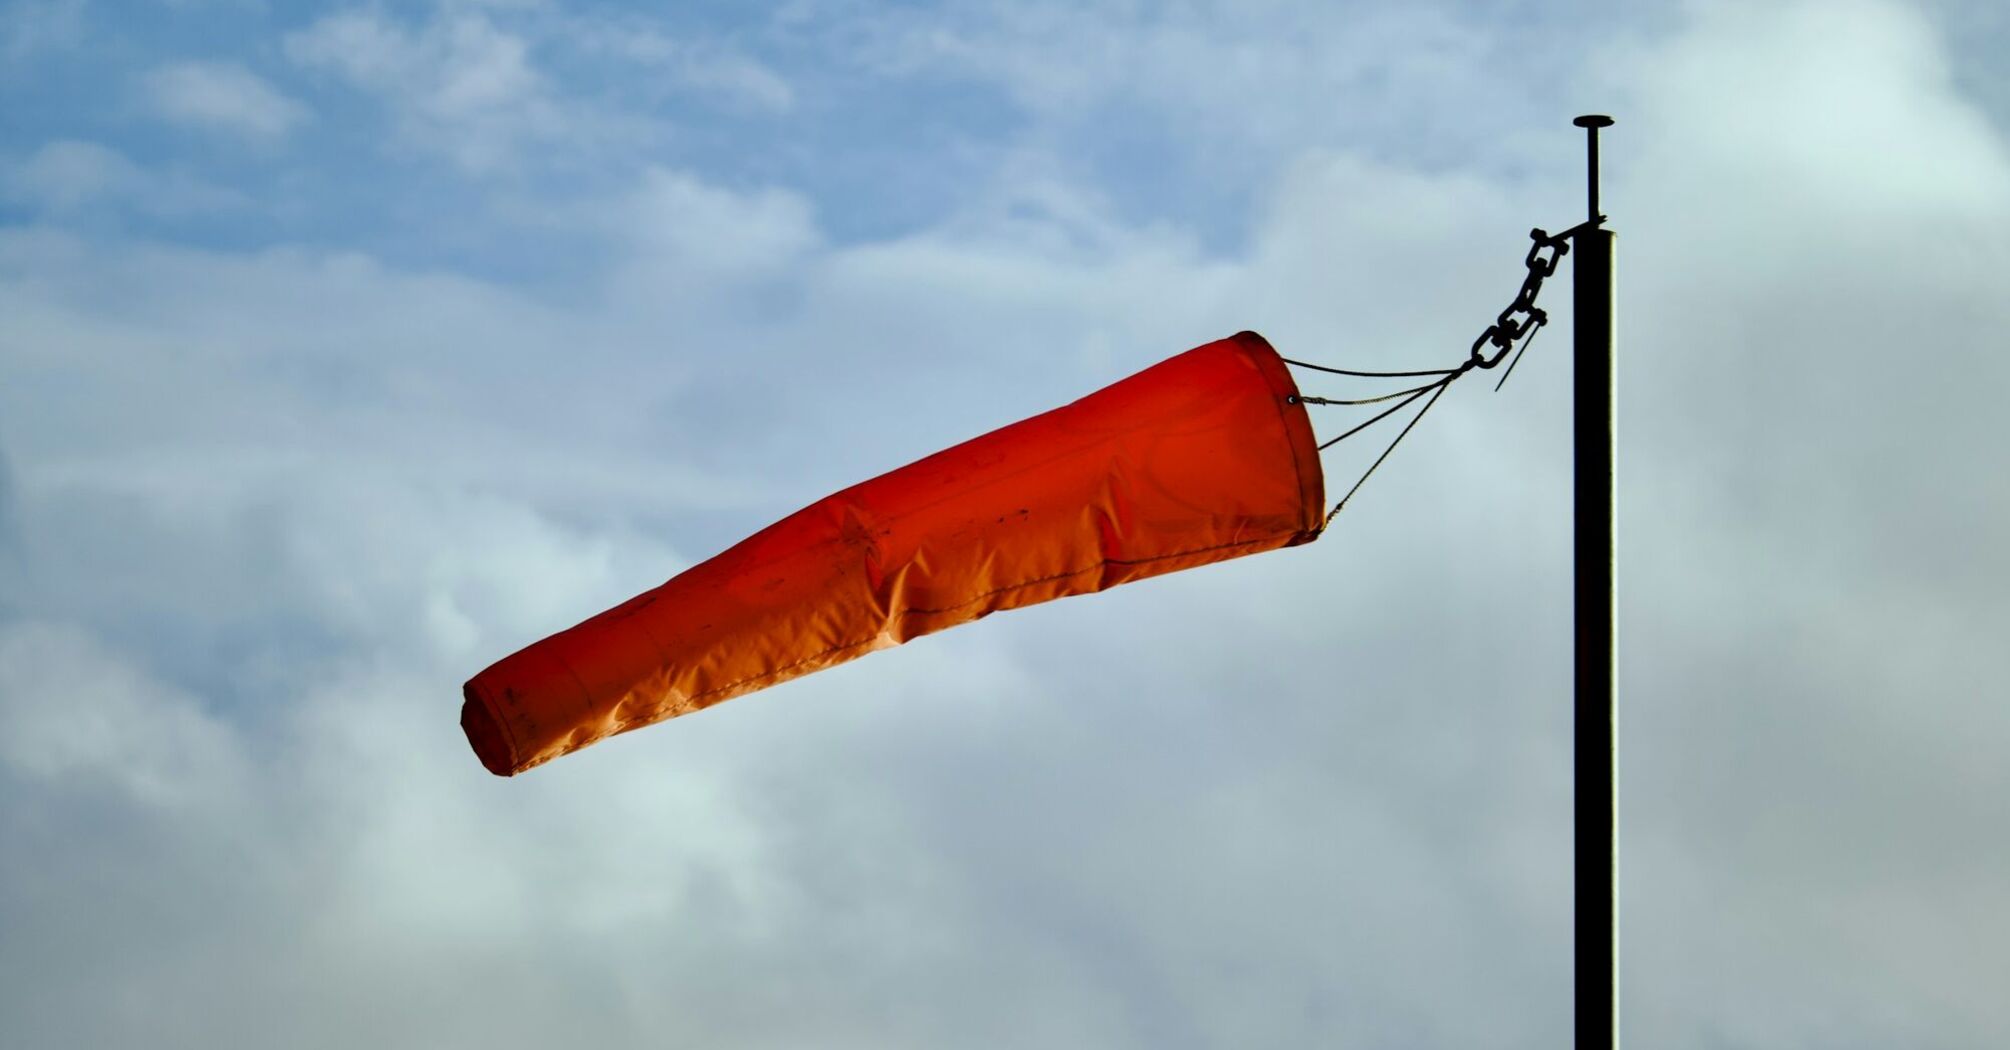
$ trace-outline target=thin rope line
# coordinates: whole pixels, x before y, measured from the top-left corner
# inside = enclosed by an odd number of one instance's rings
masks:
[[[1540,322],[1532,327],[1515,354],[1501,378],[1497,383],[1495,390],[1497,392],[1502,388],[1516,366],[1543,326]]]
[[[1318,450],[1322,451],[1385,418],[1401,409],[1433,389],[1442,390],[1458,373],[1454,372],[1435,383],[1427,385],[1411,393],[1395,405],[1377,414],[1366,421],[1317,446]]]
[[[1374,472],[1387,458],[1430,409],[1449,386],[1455,375],[1435,385],[1435,391],[1418,412],[1405,426],[1349,490],[1335,505],[1322,524],[1322,529],[1331,522]]]
[[[1334,374],[1368,378],[1397,378],[1435,376],[1453,375],[1454,369],[1443,369],[1412,371],[1366,371],[1345,369],[1320,365],[1288,358],[1281,358],[1285,363],[1296,366]]]
[[[1410,394],[1428,390],[1433,384],[1425,384],[1420,386],[1379,396],[1359,399],[1331,399],[1301,395],[1297,398],[1301,402],[1307,404],[1333,406],[1358,406],[1372,404],[1395,399]]]
[[[1338,368],[1283,357],[1287,365],[1338,375],[1371,378],[1439,377],[1432,382],[1395,393],[1357,399],[1340,400],[1293,395],[1290,400],[1309,404],[1355,406],[1397,400],[1394,405],[1316,447],[1321,452],[1404,409],[1428,392],[1430,396],[1329,512],[1321,528],[1330,523],[1405,438],[1457,378],[1477,368],[1493,369],[1512,348],[1512,357],[1494,389],[1501,390],[1547,320],[1547,314],[1534,306],[1544,282],[1570,248],[1569,238],[1580,231],[1599,227],[1604,217],[1595,217],[1554,237],[1537,228],[1529,233],[1534,242],[1524,261],[1525,276],[1514,299],[1472,345],[1467,359],[1454,368],[1405,371],[1373,371]],[[1487,343],[1499,349],[1489,357],[1481,352]],[[1521,334],[1517,345],[1510,345],[1509,333]],[[1544,249],[1554,249],[1554,254],[1544,258]],[[1516,318],[1526,314],[1526,322]]]

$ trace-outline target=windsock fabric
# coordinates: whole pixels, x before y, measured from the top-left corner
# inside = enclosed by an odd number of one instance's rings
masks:
[[[1323,527],[1323,480],[1312,429],[1286,366],[1261,335],[1247,331],[1175,356],[1064,407],[1006,426],[820,500],[634,599],[504,658],[466,682],[462,726],[486,769],[513,775],[610,736],[690,712],[998,611],[1106,589],[1129,581],[1313,540]]]

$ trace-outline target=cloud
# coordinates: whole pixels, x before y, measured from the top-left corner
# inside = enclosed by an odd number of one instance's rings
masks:
[[[141,806],[175,808],[213,805],[241,789],[238,744],[230,727],[204,712],[194,698],[158,686],[122,662],[121,656],[78,630],[29,621],[0,627],[0,760],[15,774],[37,782],[68,781],[115,785]]]
[[[725,37],[670,34],[651,19],[599,12],[570,12],[546,5],[442,5],[426,17],[408,22],[374,9],[354,8],[325,16],[284,38],[285,54],[303,68],[329,73],[377,99],[388,110],[404,147],[443,154],[468,173],[496,174],[549,167],[567,170],[606,161],[625,167],[669,139],[674,107],[698,99],[734,114],[784,115],[796,107],[796,93],[787,78]]]
[[[1693,33],[1622,75],[1644,107],[1643,116],[1670,131],[1661,141],[1678,150],[1694,145],[1684,156],[1639,156],[1637,166],[1676,165],[1699,175],[1690,192],[1734,178],[1742,196],[1774,200],[1814,193],[1826,196],[1822,206],[1797,209],[1814,215],[1848,211],[1860,222],[1884,226],[1900,215],[1907,221],[1950,215],[1998,214],[2010,205],[2010,155],[1990,117],[1956,89],[1951,58],[1932,25],[1903,7],[1850,1],[1830,10],[1799,4],[1773,9],[1716,9]],[[1784,63],[1765,37],[1801,40],[1808,52]],[[1900,142],[1916,143],[1931,154],[1872,147]],[[1715,98],[1724,104],[1708,109],[1684,103],[1684,99]]]
[[[797,194],[771,188],[742,194],[710,185],[688,173],[655,168],[644,175],[637,191],[615,212],[619,225],[609,231],[632,237],[647,250],[681,259],[687,267],[736,271],[754,267],[777,268],[792,263],[817,244],[821,236],[807,202]]]
[[[1151,6],[1117,2],[1039,3],[1002,6],[960,4],[854,12],[825,24],[808,4],[805,33],[822,33],[831,51],[895,81],[974,83],[997,89],[1030,118],[1027,130],[1036,141],[1062,145],[1127,180],[1140,178],[1135,156],[1176,164],[1208,184],[1264,183],[1274,167],[1308,146],[1371,141],[1419,163],[1494,154],[1539,112],[1535,97],[1557,91],[1574,34],[1545,11],[1518,11],[1513,18],[1441,4],[1370,3],[1345,5],[1204,3]],[[1610,12],[1581,13],[1578,28],[1630,39],[1632,18]]]
[[[1227,323],[1218,264],[1116,227],[1054,190],[1045,215],[1010,212],[886,244],[831,248],[800,201],[783,192],[730,191],[686,173],[657,172],[638,185],[621,281],[647,271],[657,287],[708,286],[725,305],[665,325],[638,281],[600,320],[459,277],[400,272],[354,256],[278,251],[248,258],[178,249],[109,252],[50,236],[12,238],[8,306],[41,346],[9,417],[39,436],[20,482],[45,619],[96,624],[181,685],[139,682],[137,695],[199,696],[255,727],[252,805],[119,843],[118,870],[174,871],[177,894],[236,901],[214,921],[221,963],[204,974],[254,989],[300,1038],[349,995],[370,996],[381,1009],[327,1030],[329,1041],[534,1037],[453,1005],[471,978],[548,1005],[564,1027],[620,1043],[666,1025],[699,1041],[828,1037],[840,1043],[938,1045],[977,1025],[1003,1042],[1096,1038],[1158,1045],[1182,1032],[1304,1034],[1308,973],[1381,1001],[1434,964],[1422,943],[1373,969],[1322,956],[1316,944],[1345,936],[1388,945],[1413,935],[1427,898],[1374,889],[1393,868],[1417,880],[1433,863],[1381,806],[1353,806],[1317,843],[1274,838],[1265,813],[1302,813],[1309,794],[1361,797],[1317,770],[1329,754],[1282,754],[1215,693],[1173,685],[1186,672],[1232,681],[1245,669],[1204,639],[1252,626],[1234,594],[1283,582],[1276,572],[1169,583],[886,654],[879,666],[692,719],[674,734],[609,742],[595,758],[507,798],[456,771],[465,754],[436,698],[480,661],[619,598],[818,492],[1074,394]],[[1279,911],[1178,931],[1228,884],[1261,882],[1275,899],[1306,907],[1334,884],[1374,893],[1386,925],[1343,909],[1290,925]],[[170,1042],[231,1038],[210,1020],[170,1009],[194,988],[138,953],[112,972]],[[87,427],[35,393],[86,361],[133,410]],[[720,504],[678,466],[721,457],[768,482],[714,525],[693,508]],[[172,907],[116,882],[126,935],[152,945],[187,943]],[[530,944],[573,960],[570,979],[540,991],[534,964],[495,962]],[[52,833],[34,841],[43,872],[88,871],[94,860]],[[69,1015],[61,994],[7,1004],[26,1031]],[[1280,711],[1304,710],[1308,683],[1265,675],[1259,692]],[[802,266],[793,308],[737,296]],[[1166,1006],[1224,981],[1261,1007]],[[88,805],[66,781],[40,777],[34,798],[46,812]],[[708,251],[708,224],[766,232],[735,251]],[[621,1010],[581,1014],[570,981],[605,989]],[[203,859],[251,847],[255,879]],[[1198,663],[1153,669],[1153,649],[1213,653]],[[1213,972],[1219,937],[1234,935],[1238,977]],[[23,928],[38,941],[78,919],[60,910]],[[1223,848],[1165,871],[1198,834]],[[122,1022],[95,1014],[84,1030],[117,1041]],[[923,1002],[922,1008],[860,1013],[859,1002]],[[1114,741],[1150,746],[1112,766]],[[547,846],[527,855],[518,844],[534,826]],[[1207,738],[1242,741],[1211,758]]]
[[[8,172],[7,183],[10,197],[39,203],[56,210],[69,210],[94,199],[130,188],[143,182],[144,174],[116,151],[95,143],[76,141],[61,141],[47,144]]]
[[[353,10],[327,16],[285,38],[285,54],[304,68],[329,72],[381,100],[390,110],[407,145],[443,152],[468,171],[494,170],[514,160],[520,149],[569,135],[568,122],[547,78],[531,62],[528,41],[497,26],[484,12],[447,8],[418,28],[408,27],[372,11]]]
[[[15,613],[15,605],[23,601],[25,589],[25,556],[16,506],[17,500],[12,465],[4,447],[0,447],[0,618]]]
[[[180,62],[155,68],[143,79],[147,102],[165,119],[176,123],[258,139],[280,138],[310,117],[307,108],[246,69],[232,63]]]
[[[1278,4],[1235,24],[1220,10],[947,12],[948,43],[901,35],[883,74],[1013,82],[1018,117],[970,128],[1002,162],[926,225],[856,242],[830,233],[849,201],[697,155],[674,165],[628,153],[614,175],[540,196],[520,250],[575,252],[562,281],[513,283],[371,257],[339,242],[209,248],[27,227],[0,231],[0,429],[18,582],[0,607],[0,1036],[27,1045],[529,1045],[1135,1046],[1280,1045],[1557,1046],[1570,1027],[1568,350],[1546,335],[1500,396],[1462,382],[1318,544],[999,617],[632,736],[503,784],[480,772],[453,725],[457,685],[485,661],[644,588],[818,495],[1244,326],[1311,360],[1427,368],[1456,359],[1513,290],[1529,224],[1561,225],[1582,207],[1570,100],[1616,97],[1605,201],[1621,231],[1621,671],[1628,1040],[1676,1045],[1994,1045],[2010,1028],[1994,979],[2008,967],[2003,844],[1982,835],[2004,793],[2001,630],[2010,492],[1979,458],[1993,448],[2010,222],[2000,118],[1961,93],[1942,34],[1907,7],[1683,7],[1589,68],[1518,83],[1426,148],[1367,119],[1320,132],[1320,112],[1378,104],[1376,49],[1402,98],[1460,102],[1498,78],[1481,71],[1423,89],[1434,62],[1511,51],[1516,35],[1450,10],[1370,16],[1335,79],[1304,56],[1344,37],[1345,18]],[[289,57],[383,100],[407,149],[440,149],[475,186],[546,139],[540,121],[580,97],[521,22],[454,5],[416,24],[362,11],[328,16],[287,41]],[[1199,235],[1203,218],[1132,211],[1138,177],[1074,162],[1081,136],[1160,127],[1170,156],[1247,146],[1264,160],[1225,243]],[[8,171],[9,193],[54,215],[140,198],[147,175],[126,149],[66,137]],[[1219,31],[1223,98],[1176,83]],[[1498,151],[1449,150],[1468,122],[1502,122]],[[1331,490],[1380,449],[1351,442],[1326,460]]]
[[[634,66],[622,80],[628,91],[653,85],[652,80],[637,73],[654,74],[667,79],[675,88],[717,98],[736,105],[740,110],[769,114],[786,114],[796,106],[796,94],[788,79],[777,70],[722,40],[679,38],[652,27],[612,17],[575,16],[563,21],[554,36],[593,61],[617,60]]]
[[[59,140],[46,143],[22,161],[0,166],[0,199],[33,206],[57,217],[73,217],[106,209],[129,208],[144,214],[166,217],[182,217],[243,208],[250,198],[238,191],[202,180],[181,169],[151,170],[142,168],[115,149],[91,141]]]
[[[692,49],[672,56],[678,77],[695,88],[741,102],[755,110],[773,113],[787,113],[795,107],[795,93],[788,81],[764,64],[734,53]]]
[[[49,51],[65,49],[77,43],[83,36],[86,6],[85,0],[13,0],[0,13],[0,52],[14,59],[26,59]]]

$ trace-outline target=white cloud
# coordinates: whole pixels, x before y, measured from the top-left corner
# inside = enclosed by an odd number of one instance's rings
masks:
[[[631,242],[644,257],[672,261],[686,274],[772,272],[800,263],[822,240],[808,202],[798,194],[769,187],[742,193],[709,184],[687,172],[652,167],[643,174],[636,190],[600,214],[609,235]]]
[[[1541,12],[1526,11],[1527,19],[1494,19],[1438,4],[1359,3],[1342,5],[1206,2],[1174,5],[1044,2],[882,9],[823,27],[830,50],[885,76],[984,84],[1001,92],[1031,118],[1028,136],[1037,142],[1090,151],[1137,137],[1168,147],[1173,157],[1205,178],[1229,185],[1264,182],[1273,166],[1309,147],[1343,148],[1369,141],[1429,159],[1494,152],[1533,114],[1532,96],[1555,87],[1567,32],[1541,33]]]
[[[0,624],[0,760],[14,773],[36,780],[115,785],[144,807],[184,808],[229,805],[228,793],[244,790],[239,744],[231,727],[204,711],[194,697],[160,686],[124,663],[123,656],[77,629],[31,622]]]
[[[1626,83],[1641,118],[1668,132],[1657,140],[1671,152],[1628,159],[1641,172],[1657,168],[1687,172],[1692,207],[1705,208],[1712,187],[1733,187],[1742,198],[1779,202],[1817,193],[1825,198],[1819,210],[1802,202],[1799,211],[1852,212],[1859,223],[1876,223],[1880,237],[1893,235],[1892,219],[1937,221],[1946,216],[1999,213],[2010,206],[2010,152],[1987,116],[1956,91],[1947,53],[1931,25],[1905,7],[1851,0],[1831,5],[1710,5],[1691,33],[1647,58],[1631,51],[1616,58],[1606,78]],[[1783,62],[1777,44],[1782,38],[1798,41],[1803,52]],[[1708,98],[1719,104],[1705,108],[1690,101]]]
[[[0,198],[33,206],[60,217],[71,217],[105,209],[129,208],[151,215],[177,217],[242,208],[250,199],[242,193],[201,180],[180,169],[145,170],[118,151],[93,141],[59,140],[44,144],[22,161],[0,166]]]
[[[11,199],[32,201],[57,211],[72,210],[90,201],[126,191],[146,180],[141,171],[117,151],[96,143],[80,141],[59,141],[46,144],[6,173],[6,186]]]
[[[579,16],[562,21],[554,36],[595,62],[618,61],[634,66],[623,78],[624,92],[646,91],[666,80],[673,89],[694,91],[733,103],[746,110],[772,114],[786,113],[796,106],[795,90],[782,73],[723,40],[675,37],[646,23],[614,17]]]
[[[83,38],[86,6],[85,0],[14,0],[0,10],[0,53],[14,60],[28,59],[48,51],[69,48]]]
[[[29,1044],[300,1045],[777,1045],[1558,1045],[1569,1021],[1567,374],[1561,342],[1538,344],[1501,397],[1462,383],[1319,544],[990,620],[621,740],[505,783],[482,774],[453,726],[457,684],[484,660],[640,589],[815,496],[1243,326],[1318,360],[1422,366],[1452,361],[1513,290],[1527,227],[1576,214],[1578,139],[1567,127],[1514,125],[1510,150],[1541,137],[1561,160],[1503,174],[1282,134],[1320,106],[1378,99],[1358,82],[1300,106],[1289,26],[1327,16],[1268,9],[1227,48],[1233,104],[1165,83],[1201,37],[1107,34],[1122,87],[1067,69],[994,181],[962,187],[944,222],[871,243],[840,244],[818,222],[844,203],[668,166],[545,207],[549,223],[601,252],[558,287],[518,288],[317,246],[211,251],[16,230],[0,234],[0,440],[15,471],[6,513],[24,578],[0,631],[0,957],[0,1033]],[[1607,203],[1621,230],[1621,558],[1629,1039],[1678,1045],[1997,1045],[2007,1034],[2005,844],[1977,835],[2007,793],[1999,688],[2010,492],[1980,458],[1995,448],[2010,220],[2002,139],[1948,83],[1935,36],[1903,7],[1698,7],[1678,31],[1593,74],[1625,101],[1609,139]],[[297,59],[380,93],[452,156],[501,158],[537,137],[512,114],[564,89],[469,7],[411,29],[374,15],[336,15],[293,40]],[[1183,225],[1123,219],[1125,184],[1084,186],[1053,129],[1117,92],[1168,122],[1246,107],[1268,154],[1243,248],[1209,251]],[[137,177],[116,151],[74,143],[9,176],[46,206],[84,207]],[[493,118],[496,153],[457,153]],[[256,1014],[213,1008],[221,986]]]
[[[404,146],[446,154],[467,172],[494,173],[513,170],[534,158],[547,164],[606,156],[628,161],[665,137],[666,120],[657,113],[667,97],[701,98],[740,114],[784,114],[795,108],[795,89],[782,74],[724,38],[672,36],[647,19],[609,14],[566,12],[539,4],[447,4],[418,20],[405,21],[375,9],[354,8],[324,17],[285,38],[286,55],[303,67],[331,72],[380,100],[390,111]],[[569,82],[557,71],[582,65],[612,71],[621,89],[612,95]]]
[[[481,11],[447,8],[415,30],[372,11],[354,10],[324,17],[306,29],[287,35],[284,50],[293,61],[307,68],[330,71],[381,99],[392,111],[407,145],[444,152],[469,171],[488,171],[507,166],[525,147],[577,134],[572,115],[563,111],[547,78],[530,62],[528,41],[501,28]]]
[[[727,51],[702,48],[686,48],[672,58],[674,71],[683,81],[698,89],[743,103],[755,109],[772,113],[786,113],[795,107],[795,93],[789,82],[772,68],[746,56]]]
[[[244,67],[229,63],[203,62],[178,62],[155,68],[143,80],[146,101],[163,117],[176,123],[260,139],[280,138],[309,118],[308,109]]]

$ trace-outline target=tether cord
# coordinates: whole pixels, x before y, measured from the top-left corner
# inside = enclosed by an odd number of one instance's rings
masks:
[[[1318,450],[1322,451],[1359,432],[1400,410],[1426,393],[1435,389],[1441,389],[1450,382],[1453,377],[1448,377],[1420,388],[1406,396],[1401,401],[1335,437],[1318,445]]]
[[[1372,404],[1390,400],[1430,389],[1436,383],[1432,383],[1380,396],[1357,399],[1336,399],[1299,395],[1297,401],[1308,404],[1339,406],[1358,406]]]
[[[1442,376],[1452,374],[1455,369],[1442,369],[1411,371],[1366,371],[1345,369],[1315,364],[1287,358],[1281,358],[1287,364],[1333,374],[1367,378],[1404,378],[1430,376]]]
[[[1488,359],[1476,351],[1457,368],[1406,372],[1372,372],[1337,369],[1284,359],[1287,363],[1322,371],[1367,377],[1403,377],[1429,375],[1441,376],[1436,381],[1389,394],[1357,399],[1335,399],[1298,395],[1293,400],[1309,405],[1352,406],[1373,404],[1400,398],[1397,403],[1317,446],[1322,451],[1368,428],[1422,398],[1425,402],[1327,514],[1321,526],[1323,531],[1418,423],[1455,380],[1476,368],[1486,368],[1499,363],[1504,352]],[[1527,325],[1496,391],[1504,383],[1542,326],[1542,319],[1537,319]]]
[[[1543,322],[1537,321],[1530,327],[1527,337],[1523,340],[1495,388],[1496,393],[1502,388],[1516,366],[1542,326]]]
[[[1467,359],[1455,368],[1423,370],[1385,371],[1347,369],[1284,358],[1285,364],[1331,374],[1365,378],[1404,378],[1437,377],[1433,382],[1388,394],[1354,399],[1332,399],[1294,395],[1291,401],[1313,405],[1358,406],[1396,400],[1395,404],[1316,447],[1322,451],[1396,413],[1428,394],[1429,398],[1333,508],[1322,523],[1322,531],[1431,408],[1453,382],[1475,368],[1494,369],[1513,350],[1513,356],[1495,389],[1500,390],[1548,317],[1535,303],[1546,278],[1553,274],[1563,255],[1570,250],[1570,239],[1580,231],[1600,226],[1604,217],[1595,215],[1589,220],[1553,236],[1538,228],[1529,231],[1532,243],[1524,258],[1525,276],[1512,301],[1474,341]]]
[[[1380,465],[1386,460],[1403,438],[1418,423],[1450,385],[1449,378],[1436,386],[1431,396],[1391,442],[1326,516],[1322,526],[1329,524]]]

